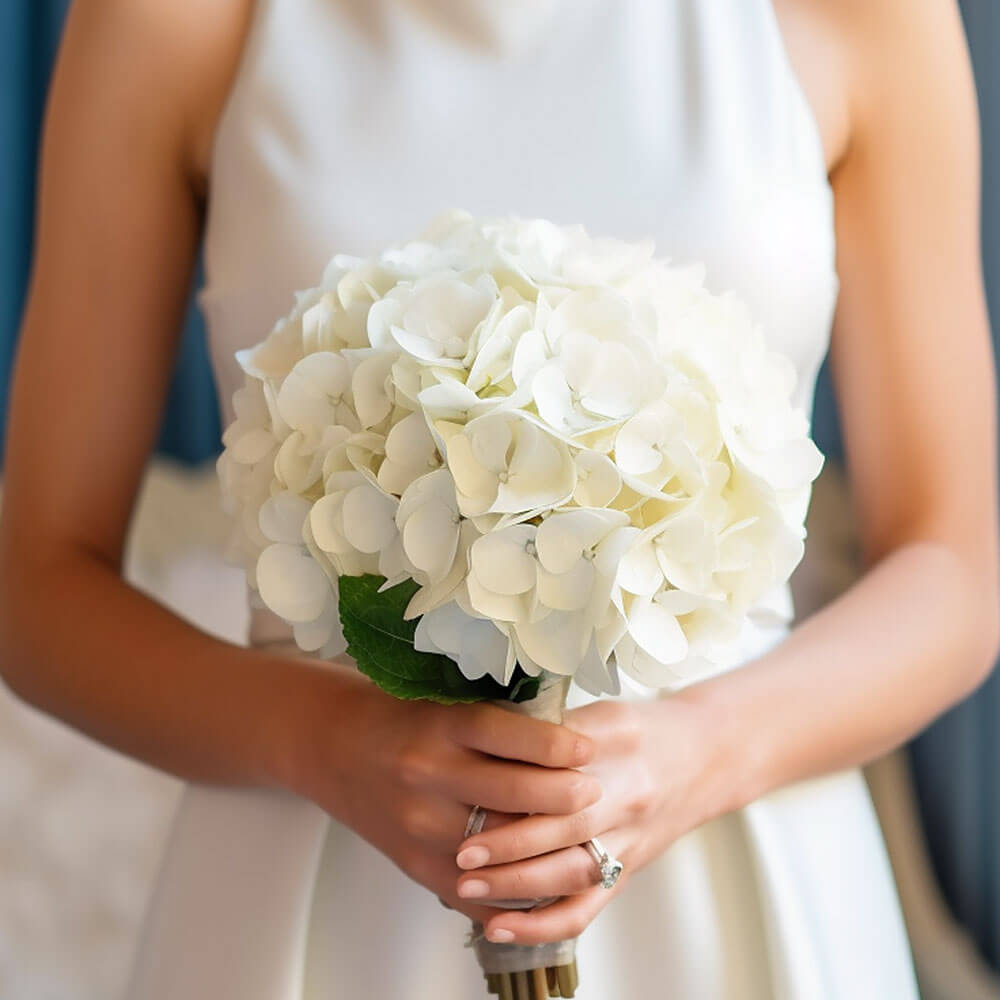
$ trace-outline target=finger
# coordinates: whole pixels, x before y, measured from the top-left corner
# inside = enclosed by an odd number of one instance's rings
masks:
[[[593,756],[593,746],[590,739],[566,727],[520,715],[494,705],[483,703],[463,707],[454,713],[452,737],[463,746],[491,755],[553,768],[576,768],[589,763]]]
[[[590,739],[596,757],[630,751],[634,746],[639,733],[636,727],[638,718],[633,710],[634,706],[609,699],[591,703],[566,712],[564,722],[567,727]]]
[[[566,897],[548,906],[526,911],[517,910],[503,911],[487,920],[484,925],[485,937],[498,943],[515,943],[519,945],[534,945],[577,938],[600,912],[620,891],[624,880],[623,876],[614,888],[609,890],[599,886]]]
[[[416,858],[411,858],[404,870],[411,879],[431,891],[438,899],[439,903],[449,909],[457,910],[472,920],[477,921],[485,926],[487,922],[502,913],[501,909],[459,897],[456,890],[455,879],[457,872],[452,861],[445,857],[426,853]]]
[[[478,869],[488,865],[501,865],[541,855],[583,843],[596,836],[600,836],[615,825],[614,818],[610,814],[610,805],[602,800],[588,808],[568,815],[550,816],[541,814],[519,818],[468,838],[461,843],[457,857],[458,866],[464,870]]]
[[[419,795],[403,805],[400,812],[400,823],[405,834],[423,846],[454,856],[458,844],[462,841],[471,812],[472,807],[438,795]],[[487,811],[482,830],[489,831],[497,827],[514,821],[519,817],[515,814]]]
[[[465,874],[458,879],[457,890],[460,899],[490,901],[514,899],[529,900],[580,893],[593,887],[600,881],[600,872],[593,858],[583,847],[574,846],[535,858]]]
[[[423,761],[420,770],[408,769],[405,780],[412,786],[463,802],[474,802],[487,809],[513,814],[536,813],[575,813],[599,800],[603,788],[598,778],[571,770],[559,770],[500,760],[478,754],[464,753],[452,759],[435,758]]]

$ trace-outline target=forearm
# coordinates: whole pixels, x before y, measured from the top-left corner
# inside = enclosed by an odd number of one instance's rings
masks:
[[[113,567],[92,556],[74,553],[46,564],[7,573],[3,588],[3,676],[19,696],[111,747],[192,781],[287,786],[297,773],[300,730],[312,694],[327,696],[339,677],[306,659],[234,646],[205,635],[123,581]]]
[[[996,611],[992,581],[984,587],[950,549],[928,542],[902,545],[877,564],[846,593],[796,629],[784,643],[758,661],[689,690],[688,695],[718,727],[720,761],[737,779],[719,784],[726,789],[722,812],[793,781],[864,763],[896,747],[976,686],[988,672],[996,649]]]

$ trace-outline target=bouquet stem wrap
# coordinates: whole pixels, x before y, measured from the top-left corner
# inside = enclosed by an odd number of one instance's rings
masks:
[[[536,970],[560,969],[575,964],[576,939],[531,946],[490,942],[484,937],[482,925],[474,921],[471,941],[481,967],[488,979],[503,974],[530,973]],[[523,702],[495,701],[497,705],[507,710],[557,724],[562,722],[570,678],[543,672],[538,693],[534,698]],[[555,899],[503,900],[495,902],[496,907],[515,909],[530,909],[553,903]]]

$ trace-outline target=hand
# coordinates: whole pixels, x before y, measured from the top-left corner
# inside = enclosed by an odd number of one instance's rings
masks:
[[[697,698],[683,694],[651,702],[599,702],[566,713],[565,725],[593,740],[595,758],[585,770],[600,779],[603,797],[571,815],[534,815],[495,825],[462,843],[456,862],[467,871],[459,877],[456,888],[459,897],[488,905],[492,900],[566,897],[537,910],[501,911],[485,922],[486,935],[490,940],[531,944],[575,938],[626,885],[630,877],[663,852],[677,837],[724,810],[720,769],[712,760],[712,732],[697,704]],[[580,845],[594,837],[624,864],[624,872],[613,890],[601,888],[596,861]]]
[[[445,903],[476,919],[487,919],[498,912],[457,896],[455,856],[473,803],[489,810],[490,826],[526,813],[576,813],[595,803],[602,793],[598,779],[573,770],[593,758],[592,741],[564,727],[527,718],[488,704],[443,706],[428,702],[396,700],[357,674],[343,677],[326,705],[318,706],[323,728],[305,727],[304,764],[296,787],[383,852],[413,879],[438,895]]]

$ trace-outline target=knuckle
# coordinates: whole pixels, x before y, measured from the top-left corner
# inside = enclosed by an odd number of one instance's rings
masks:
[[[569,812],[576,813],[586,808],[593,800],[593,784],[591,779],[581,776],[571,779],[566,788],[566,798]]]
[[[575,938],[580,936],[587,927],[589,923],[584,914],[578,913],[573,913],[567,917],[566,922],[567,937]]]
[[[565,755],[565,746],[563,734],[557,729],[553,729],[545,733],[542,739],[542,753],[545,760],[550,763],[558,763]]]
[[[507,856],[514,858],[521,858],[529,855],[529,842],[524,832],[515,829],[510,831],[503,846],[505,847]]]
[[[428,810],[420,801],[414,801],[403,805],[400,816],[400,826],[405,834],[414,838],[422,838],[428,834],[432,825]]]
[[[431,755],[420,745],[411,745],[403,749],[398,756],[396,767],[399,778],[404,785],[411,786],[418,786],[427,782],[433,773],[433,761]]]
[[[632,750],[638,749],[642,741],[643,732],[640,718],[631,706],[622,706],[617,719],[618,730],[622,741],[627,749]]]
[[[582,843],[596,835],[594,817],[592,811],[584,810],[573,815],[569,820],[569,839],[576,843]]]
[[[464,721],[465,731],[471,739],[474,733],[481,738],[490,734],[494,727],[493,714],[490,710],[491,706],[479,703],[470,706]]]
[[[527,898],[531,895],[525,874],[522,869],[515,867],[507,875],[507,892],[511,898],[518,899]]]
[[[656,787],[652,776],[647,773],[644,773],[634,781],[628,809],[632,821],[641,821],[646,819],[655,811]]]
[[[575,869],[574,874],[578,883],[581,888],[588,888],[594,884],[596,875],[594,862],[591,856],[586,851],[576,851],[574,855]]]

